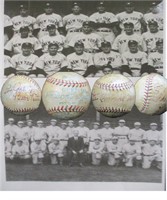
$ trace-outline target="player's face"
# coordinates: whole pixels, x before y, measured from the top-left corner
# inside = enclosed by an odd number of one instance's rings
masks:
[[[34,126],[33,125],[33,123],[31,122],[27,122],[27,126],[30,127]]]
[[[25,48],[26,47],[23,48],[22,49],[23,55],[25,56],[29,56],[31,53],[31,48],[27,48],[29,47]]]
[[[61,124],[61,127],[64,131],[66,129],[66,125],[65,124]]]
[[[74,6],[72,9],[73,14],[80,14],[81,8],[78,6]]]
[[[17,141],[17,145],[20,146],[22,146],[23,142],[21,141]]]
[[[151,130],[155,131],[156,129],[157,131],[157,126],[150,126]]]
[[[123,122],[124,123],[120,122],[119,121],[119,126],[122,127],[123,127],[125,123]]]
[[[150,26],[149,24],[149,29],[151,33],[156,33],[158,30],[158,26],[153,24],[151,24]]]
[[[100,140],[97,140],[96,138],[95,143],[96,145],[100,144]]]
[[[24,31],[20,31],[22,32],[20,33],[22,38],[24,38],[28,37],[29,31],[25,30],[22,30]]]
[[[52,121],[50,122],[52,126],[56,126],[56,122]]]
[[[117,144],[118,142],[118,140],[117,139],[113,139],[112,142],[113,144]]]
[[[50,47],[49,48],[48,50],[50,55],[56,55],[58,50],[57,46],[54,46],[54,45]]]
[[[68,125],[69,127],[73,127],[74,125],[74,123],[73,122],[69,122]]]
[[[104,76],[105,75],[112,73],[112,69],[108,68],[107,68],[103,69]]]
[[[53,12],[53,8],[49,7],[48,7],[44,9],[45,13],[48,14],[52,14]]]
[[[79,133],[78,131],[74,131],[73,133],[74,137],[78,137]]]
[[[105,12],[105,7],[103,6],[98,6],[97,9],[99,13],[101,13]]]
[[[127,6],[126,5],[125,10],[127,13],[132,13],[134,11],[134,7],[132,6]]]
[[[39,140],[37,140],[34,142],[38,145],[42,142]]]
[[[99,127],[97,124],[94,124],[93,127],[96,131]]]
[[[125,32],[128,34],[132,34],[133,32],[133,26],[129,25],[125,25],[124,28]]]
[[[101,48],[104,53],[110,53],[111,49],[111,46],[104,46],[102,47]]]
[[[55,145],[58,145],[59,143],[58,139],[57,141],[56,139],[54,142]]]
[[[23,8],[23,9],[20,10],[20,15],[23,16],[27,16],[28,12],[28,10]]]
[[[78,54],[81,55],[79,54],[83,54],[84,50],[84,47],[80,45],[81,46],[75,46],[74,49],[77,55]]]
[[[157,51],[163,53],[163,43],[159,44],[157,46]]]
[[[8,121],[9,124],[12,125],[14,124],[14,121]]]
[[[136,130],[137,128],[137,131],[140,127],[140,125],[135,125],[136,126],[134,126]]]
[[[109,126],[111,125],[107,124],[103,126],[107,129],[111,127]]]
[[[131,44],[129,47],[130,52],[133,53],[137,53],[138,49],[138,45],[134,44]]]
[[[79,125],[80,127],[84,127],[85,123],[84,122],[80,122]]]
[[[152,146],[154,146],[156,143],[156,141],[152,140],[148,142],[150,143],[149,144]]]
[[[91,28],[89,25],[84,25],[82,29],[83,33],[87,34],[91,33],[92,29]]]
[[[24,125],[21,123],[20,124],[19,122],[18,127],[23,128]]]
[[[129,141],[130,145],[134,145],[136,143],[132,140]]]
[[[40,128],[44,127],[43,126],[43,125],[44,124],[40,123],[36,125]]]
[[[48,30],[49,34],[50,35],[56,35],[56,29],[55,28],[51,28]]]

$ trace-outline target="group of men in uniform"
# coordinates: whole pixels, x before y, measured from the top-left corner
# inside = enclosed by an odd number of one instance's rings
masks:
[[[124,119],[119,119],[117,127],[113,128],[109,122],[104,122],[101,128],[99,122],[93,122],[92,129],[88,128],[84,120],[79,120],[77,127],[72,119],[67,122],[60,122],[60,125],[57,124],[57,120],[53,119],[50,120],[50,125],[44,127],[44,122],[40,120],[36,122],[36,127],[32,120],[22,121],[18,121],[16,126],[14,118],[9,118],[8,123],[5,127],[5,155],[7,160],[23,161],[32,159],[32,164],[43,164],[45,158],[50,157],[51,164],[55,164],[63,165],[66,158],[70,166],[77,164],[82,165],[90,162],[94,165],[99,165],[107,160],[107,164],[110,166],[118,166],[123,165],[127,167],[131,167],[135,165],[139,167],[141,164],[144,169],[150,168],[153,164],[161,170],[162,160],[163,131],[157,131],[158,126],[157,123],[150,123],[150,129],[146,131],[141,128],[141,122],[134,122],[134,128],[130,129],[127,127]]]
[[[145,14],[135,11],[134,2],[124,2],[124,11],[115,15],[106,9],[106,2],[97,2],[97,11],[89,16],[82,14],[79,2],[72,3],[72,13],[64,16],[63,17],[55,13],[53,8],[56,2],[48,3],[44,4],[44,13],[34,18],[28,14],[28,7],[25,5],[20,5],[20,14],[12,18],[6,15],[4,16],[5,50],[5,76],[16,74],[25,74],[34,77],[46,77],[58,71],[73,71],[85,76],[95,77],[104,75],[108,73],[121,73],[127,76],[139,76],[154,72],[163,75],[163,15],[157,7],[157,2],[151,3],[149,12]]]

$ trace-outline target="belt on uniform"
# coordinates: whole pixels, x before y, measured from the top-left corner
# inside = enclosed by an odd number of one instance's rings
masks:
[[[118,139],[127,139],[127,137],[125,136],[118,136]]]
[[[67,32],[82,32],[82,30],[70,30]]]
[[[163,66],[159,66],[161,67],[155,67],[155,69],[163,69]]]
[[[136,142],[141,142],[141,140],[132,140]]]
[[[111,32],[111,30],[95,30],[98,32]]]
[[[67,141],[69,140],[61,139],[59,140],[62,141]]]
[[[141,70],[138,68],[129,68],[132,70]]]

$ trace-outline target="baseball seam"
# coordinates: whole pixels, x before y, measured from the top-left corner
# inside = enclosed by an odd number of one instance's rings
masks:
[[[129,112],[130,110],[122,108],[106,107],[100,107],[95,109],[99,112],[102,112],[111,113],[109,112],[116,113]]]
[[[12,112],[20,113],[31,112],[35,110],[35,108],[18,108],[12,109],[8,107],[5,106],[5,108]]]
[[[84,87],[88,85],[87,81],[83,82],[80,82],[71,80],[67,80],[57,79],[50,77],[45,81],[56,85],[67,87],[80,87],[78,88]]]
[[[51,114],[55,112],[85,112],[86,109],[82,106],[70,105],[71,106],[66,105],[68,106],[61,106],[53,107],[47,110],[48,113]]]

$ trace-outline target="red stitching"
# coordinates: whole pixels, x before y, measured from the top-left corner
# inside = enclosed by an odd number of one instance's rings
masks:
[[[66,105],[68,106],[61,106],[53,107],[47,110],[48,113],[51,114],[55,112],[85,112],[86,110],[83,106],[79,106],[73,105],[75,106],[71,105],[70,106]]]
[[[12,109],[8,107],[5,106],[5,109],[6,107],[9,111],[14,112],[20,112],[18,113],[25,112],[31,112],[35,110],[35,108],[19,108],[21,109],[18,108]]]
[[[75,82],[71,80],[70,82],[70,80],[66,80],[56,79],[52,77],[50,77],[45,81],[56,85],[67,87],[83,87],[87,86],[88,83],[86,82],[88,81],[82,82],[75,81]]]
[[[99,112],[105,112],[110,113],[108,112],[117,113],[127,112],[131,111],[123,108],[116,108],[110,107],[112,108],[108,107],[100,107],[95,109]]]

